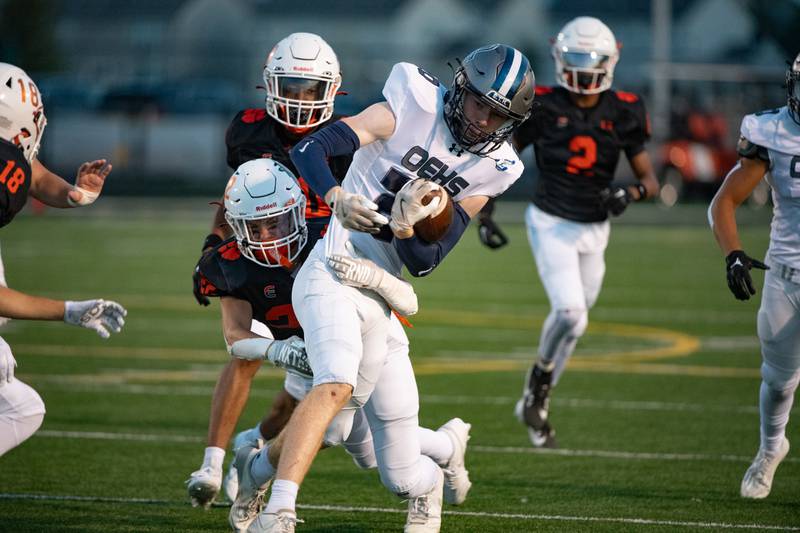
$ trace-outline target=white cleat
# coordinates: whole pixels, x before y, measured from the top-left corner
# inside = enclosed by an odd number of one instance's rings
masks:
[[[189,496],[193,507],[197,507],[201,506],[206,509],[211,506],[220,490],[222,479],[222,475],[221,470],[214,469],[211,467],[205,467],[192,473],[186,483]]]
[[[276,513],[270,513],[262,512],[247,530],[247,533],[295,533],[295,523],[302,523],[303,521],[297,518],[294,511],[286,509],[282,509]]]
[[[778,450],[773,453],[767,453],[764,449],[760,448],[753,462],[746,472],[742,481],[740,491],[742,498],[759,499],[766,498],[770,493],[774,475],[778,466],[788,453],[790,448],[788,440],[784,437]]]
[[[447,464],[442,467],[444,478],[444,502],[451,505],[461,505],[465,500],[472,484],[470,480],[468,471],[465,467],[465,456],[471,425],[458,418],[453,418],[436,431],[445,433],[451,440],[454,451]]]
[[[264,505],[264,496],[271,482],[271,479],[262,485],[257,485],[251,474],[251,464],[259,452],[258,448],[246,444],[237,451],[234,462],[235,467],[238,473],[238,490],[237,495],[232,504],[229,515],[229,524],[234,532],[245,533],[256,518]]]
[[[249,445],[259,449],[263,446],[264,442],[257,429],[250,429],[239,432],[234,438],[232,446],[232,450],[234,454],[244,445]],[[233,502],[238,492],[238,473],[235,466],[235,462],[233,459],[230,463],[229,468],[222,482],[222,488],[229,501]]]
[[[404,533],[439,533],[441,525],[441,520],[444,478],[443,473],[439,469],[437,481],[432,490],[424,495],[408,500],[408,508],[407,521],[404,528]]]

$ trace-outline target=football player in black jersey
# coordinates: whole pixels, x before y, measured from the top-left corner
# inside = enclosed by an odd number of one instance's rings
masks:
[[[233,170],[254,159],[269,158],[281,164],[295,175],[306,198],[304,215],[312,238],[325,230],[331,213],[324,201],[312,192],[298,174],[289,156],[289,150],[302,138],[333,118],[334,100],[341,83],[339,64],[335,52],[320,36],[308,33],[294,33],[279,41],[267,57],[263,71],[264,87],[266,91],[265,108],[243,110],[236,115],[228,128],[225,138],[228,164]],[[249,385],[262,362],[232,358],[222,371],[213,395],[205,457],[200,469],[192,473],[186,484],[193,504],[209,506],[221,487],[221,470],[226,448],[249,394]],[[254,316],[253,330],[261,335],[271,337],[298,327],[295,315],[278,316],[290,308],[271,305],[273,318],[262,315]],[[273,438],[288,417],[297,402],[297,395],[283,390],[275,398],[269,421],[263,425],[266,438]],[[203,245],[203,254],[217,247],[233,234],[225,219],[225,208],[220,204],[215,214],[211,230]],[[193,278],[195,297],[200,305],[208,305],[209,288],[199,273],[199,263]],[[330,160],[331,169],[339,179],[344,179],[351,157],[335,157]],[[247,440],[254,441],[262,437],[257,428],[238,434],[233,445],[234,449]],[[231,500],[236,494],[236,472],[232,464],[225,482],[225,490]],[[276,274],[280,269],[270,268],[261,273],[265,278]],[[288,306],[291,290],[283,298]],[[280,284],[273,282],[276,291]]]
[[[542,329],[537,359],[527,374],[521,399],[516,405],[516,414],[527,427],[533,446],[555,447],[555,433],[548,419],[550,389],[555,385],[588,322],[588,311],[597,300],[605,270],[604,254],[609,234],[609,215],[619,216],[629,204],[657,195],[658,183],[644,145],[649,137],[649,125],[644,103],[636,94],[610,90],[620,49],[613,33],[602,21],[591,17],[578,17],[564,26],[551,46],[559,87],[537,87],[536,96],[539,106],[532,115],[514,134],[514,141],[519,152],[529,145],[534,146],[539,175],[525,219],[529,238],[540,276],[551,304],[551,310]],[[625,153],[638,181],[629,187],[612,183],[621,151]],[[502,244],[489,217],[483,216],[480,236],[487,245]]]
[[[75,185],[71,185],[42,165],[36,157],[46,121],[39,92],[34,82],[21,68],[0,62],[0,227],[8,225],[31,196],[50,206],[65,208],[91,204],[99,195],[111,167],[104,159],[83,164],[79,169]],[[2,262],[0,259],[0,318],[0,325],[8,318],[62,321],[95,330],[102,338],[108,338],[111,332],[119,332],[124,324],[125,309],[117,303],[100,299],[81,301],[62,301],[28,295],[6,287]],[[0,456],[32,435],[41,424],[45,411],[43,402],[34,389],[14,377],[16,362],[9,345],[0,337]]]

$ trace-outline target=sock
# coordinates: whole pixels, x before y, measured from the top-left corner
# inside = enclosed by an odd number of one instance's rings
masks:
[[[269,445],[265,445],[258,453],[252,462],[250,468],[250,472],[254,480],[258,486],[262,486],[275,475],[276,471],[269,461],[268,456]]]
[[[215,470],[221,471],[226,451],[218,447],[210,446],[205,448],[203,464],[201,468],[209,467]]]
[[[286,509],[294,511],[295,507],[296,499],[299,488],[297,484],[289,480],[277,479],[272,486],[270,498],[265,510],[266,513],[277,513],[278,511]]]
[[[443,432],[431,430],[427,428],[420,427],[418,430],[421,454],[430,458],[440,466],[444,466],[448,463],[454,452],[453,444],[449,436]]]

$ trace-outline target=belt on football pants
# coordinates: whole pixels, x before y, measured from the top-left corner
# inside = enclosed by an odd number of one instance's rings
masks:
[[[782,279],[796,284],[800,284],[800,269],[793,268],[783,264],[773,261],[772,262],[772,267],[779,276]]]

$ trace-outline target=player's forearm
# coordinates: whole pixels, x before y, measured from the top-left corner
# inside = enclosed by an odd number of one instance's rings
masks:
[[[731,252],[735,250],[741,250],[742,248],[738,233],[738,229],[735,217],[735,211],[737,204],[730,197],[723,195],[718,195],[713,199],[709,209],[709,220],[712,226],[712,230],[719,245],[723,252],[727,256]]]
[[[394,238],[393,243],[402,261],[412,276],[417,277],[425,276],[434,270],[454,247],[468,226],[471,217],[456,201],[454,211],[453,222],[444,237],[439,241],[432,243],[428,243],[415,236],[405,239]]]
[[[30,191],[30,195],[49,206],[60,208],[67,208],[71,207],[68,202],[68,194],[74,188],[62,178],[49,170],[37,160],[34,160],[32,167],[32,178]]]
[[[27,320],[51,320],[58,321],[63,320],[65,308],[63,301],[29,295],[6,287],[0,287],[0,316],[9,318]]]

